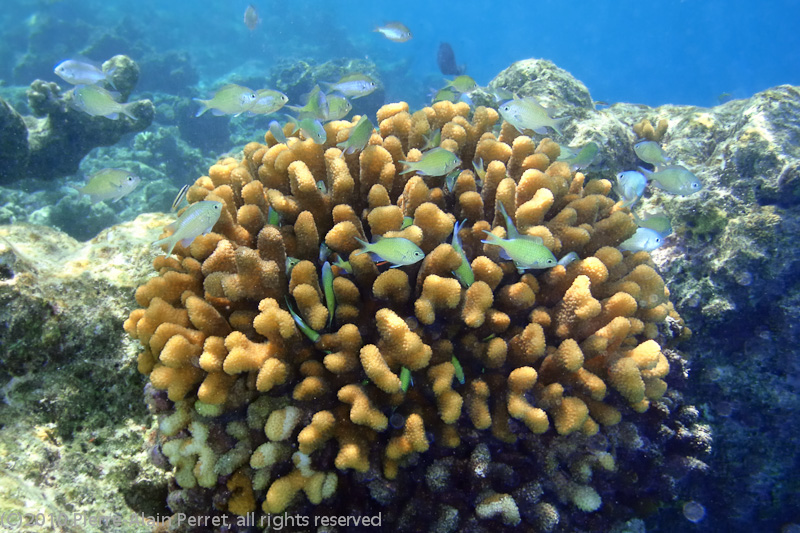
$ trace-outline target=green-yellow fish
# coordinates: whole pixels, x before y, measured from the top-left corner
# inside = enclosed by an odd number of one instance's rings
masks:
[[[656,172],[651,172],[640,167],[644,174],[660,188],[670,193],[683,196],[687,196],[700,191],[703,186],[701,181],[690,171],[684,167],[679,165],[669,165]]]
[[[349,129],[349,137],[344,141],[337,143],[337,147],[343,150],[344,154],[351,154],[357,151],[363,150],[367,144],[374,128],[373,125],[365,113],[354,126]]]
[[[465,287],[469,287],[475,280],[473,271],[464,251],[458,233],[465,221],[457,222],[454,226],[453,237],[450,245],[454,248],[461,258],[461,263],[457,269],[452,272],[456,277]]]
[[[374,243],[369,243],[358,238],[354,238],[362,246],[361,250],[354,252],[354,256],[369,252],[381,260],[392,264],[391,268],[409,265],[416,263],[422,260],[425,256],[424,252],[414,243],[406,238],[399,237],[383,238]]]
[[[204,113],[209,110],[216,116],[229,115],[238,115],[247,111],[255,104],[258,97],[256,92],[249,88],[233,84],[228,84],[219,89],[215,94],[212,99],[208,100],[193,98],[193,100],[199,102],[203,107],[197,112],[196,116],[200,116]]]
[[[298,122],[295,118],[287,115],[289,119],[303,134],[307,138],[312,139],[315,144],[324,144],[327,139],[327,134],[320,120],[309,117],[304,118]]]
[[[585,145],[576,153],[570,157],[563,158],[559,157],[558,160],[566,161],[570,166],[571,170],[576,171],[585,169],[590,166],[595,159],[599,152],[599,147],[597,143],[591,141]]]
[[[140,178],[125,170],[117,169],[107,168],[99,171],[90,176],[89,180],[83,188],[72,187],[81,193],[89,196],[93,204],[105,200],[117,201],[134,190],[140,182]]]
[[[433,104],[440,101],[444,101],[455,102],[459,100],[459,93],[452,88],[448,86],[437,91],[433,97]]]
[[[530,97],[514,99],[501,105],[498,110],[505,121],[509,123],[521,132],[528,129],[540,134],[546,134],[548,127],[552,129],[558,134],[562,134],[561,126],[567,119],[566,117],[559,119],[554,119],[549,116],[547,109],[542,106],[534,99]]]
[[[307,96],[307,100],[305,105],[301,107],[297,106],[287,106],[287,108],[295,112],[300,119],[307,118],[325,120],[329,112],[328,101],[326,96],[317,84]]]
[[[328,322],[328,326],[331,325],[335,311],[335,296],[333,286],[334,277],[330,263],[325,261],[322,267],[322,282],[327,309],[329,313]]]
[[[485,229],[488,239],[480,242],[492,245],[498,246],[502,248],[501,257],[505,259],[509,259],[513,261],[520,275],[527,269],[543,269],[550,268],[557,265],[557,260],[550,250],[544,245],[541,238],[524,235],[520,237],[508,239],[503,239]]]
[[[447,174],[461,165],[461,160],[452,152],[440,147],[436,147],[424,153],[420,161],[415,162],[399,161],[407,166],[399,174],[405,174],[411,172],[415,172],[420,175],[427,176],[442,176]]]
[[[208,233],[219,219],[223,206],[220,201],[207,200],[195,203],[186,208],[176,221],[168,225],[165,229],[173,232],[170,236],[156,241],[153,245],[160,246],[164,244],[170,245],[166,255],[171,255],[175,246],[179,241],[183,247],[188,247],[197,236]]]
[[[339,120],[345,117],[352,109],[352,105],[345,96],[340,93],[333,92],[327,95],[327,100],[328,110],[326,114],[323,118],[326,121]]]
[[[657,142],[644,140],[639,142],[634,145],[634,151],[641,160],[646,162],[655,166],[664,165],[668,164],[672,160],[666,154]]]
[[[268,114],[280,110],[288,101],[288,97],[282,93],[278,91],[267,89],[262,89],[256,92],[256,98],[252,106],[247,111],[248,115]]]
[[[632,213],[636,224],[640,227],[652,229],[658,233],[663,237],[669,236],[672,232],[671,222],[668,216],[662,212],[657,212],[657,213],[645,215],[643,218],[638,216],[636,213]]]
[[[118,119],[121,113],[136,121],[137,117],[130,111],[130,107],[137,102],[125,103],[120,103],[115,100],[119,97],[119,93],[113,93],[95,85],[77,85],[72,92],[72,105],[76,108],[92,116],[102,116],[114,120]]]
[[[467,93],[471,92],[477,88],[477,84],[474,79],[467,75],[461,75],[450,81],[448,81],[446,87],[451,87],[457,91],[461,93]]]

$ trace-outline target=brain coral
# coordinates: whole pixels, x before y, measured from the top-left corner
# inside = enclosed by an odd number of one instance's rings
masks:
[[[371,483],[372,498],[381,501],[376,484],[410,487],[402,472],[482,441],[496,449],[512,449],[519,441],[585,439],[620,423],[665,395],[669,362],[658,342],[660,323],[682,324],[647,253],[623,253],[614,248],[637,229],[629,213],[608,196],[612,186],[606,179],[590,180],[557,160],[560,146],[546,138],[537,143],[505,124],[494,134],[499,115],[493,109],[440,102],[411,114],[406,103],[386,105],[377,112],[378,126],[363,151],[345,156],[334,144],[345,140],[356,120],[326,123],[327,146],[293,136],[283,145],[267,132],[264,143],[248,143],[242,160],[228,158],[218,162],[188,190],[188,202],[214,199],[226,206],[212,233],[153,261],[158,274],[135,292],[140,308],[132,312],[124,328],[143,345],[138,367],[172,402],[161,418],[162,451],[174,468],[179,487],[213,489],[216,510],[242,514],[259,508],[271,514],[336,498],[337,487]],[[519,274],[512,262],[500,258],[497,247],[481,243],[486,231],[508,234],[499,205],[503,205],[520,233],[539,237],[558,258],[575,251],[581,259],[564,266]],[[614,470],[613,456],[601,462],[585,454],[568,458],[553,454],[544,459],[558,498],[588,512],[599,508],[602,497],[588,484],[593,470]],[[471,170],[462,170],[449,188],[444,179],[402,174],[400,161],[419,161],[427,133],[441,128],[442,145],[467,163],[481,157],[487,168],[481,183]],[[395,270],[376,265],[367,254],[355,255],[357,237],[368,241],[379,236],[409,238],[427,254],[422,262]],[[500,493],[473,500],[478,515],[517,524],[515,498]],[[319,247],[324,243],[337,258],[350,262],[352,273],[334,266],[335,311],[330,317]],[[466,288],[454,275],[462,257],[450,243],[455,222],[464,220],[458,235],[476,281]],[[557,469],[560,463],[577,470],[568,478]],[[300,260],[289,272],[287,256]],[[414,222],[403,229],[404,216]]]

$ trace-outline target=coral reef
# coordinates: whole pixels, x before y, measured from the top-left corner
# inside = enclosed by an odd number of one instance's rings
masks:
[[[614,247],[636,231],[630,214],[609,197],[610,181],[589,179],[556,161],[560,147],[548,138],[536,142],[504,125],[496,137],[497,113],[493,109],[441,102],[411,114],[404,103],[386,105],[377,112],[378,127],[365,150],[347,156],[332,145],[345,139],[353,121],[327,123],[328,146],[293,137],[282,145],[267,132],[264,143],[248,143],[241,159],[227,158],[212,166],[187,192],[189,202],[213,199],[226,205],[213,232],[153,262],[158,275],[136,290],[137,304],[124,329],[144,345],[137,366],[174,406],[161,410],[161,448],[176,470],[176,503],[204,494],[219,511],[277,513],[321,504],[334,505],[342,490],[364,494],[358,512],[381,509],[397,524],[455,513],[462,525],[489,519],[509,526],[558,522],[588,528],[602,516],[624,516],[624,512],[601,504],[618,493],[612,480],[626,449],[641,449],[639,432],[631,422],[644,416],[668,418],[680,401],[667,387],[671,366],[682,365],[664,346],[687,333],[647,252],[623,254]],[[520,273],[492,247],[481,243],[486,230],[504,238],[509,231],[497,206],[502,204],[521,234],[540,237],[557,258],[574,251],[583,259],[545,271]],[[442,129],[442,145],[466,161],[481,157],[488,169],[479,187],[472,170],[462,170],[449,191],[443,179],[399,174],[401,160],[418,161],[426,132]],[[458,463],[465,450],[476,474],[470,489],[453,497],[449,507],[404,507],[422,468],[437,468],[438,475],[457,475],[439,461],[451,454]],[[367,240],[379,237],[407,237],[428,254],[421,263],[400,269],[378,268],[366,254],[356,254],[356,237]],[[352,266],[352,276],[338,269],[333,280],[336,309],[330,316],[321,284],[321,243]],[[476,281],[465,288],[452,275],[462,258],[448,241],[456,220],[466,220],[459,235]],[[623,492],[649,491],[650,481],[633,481]],[[385,489],[403,495],[392,507],[382,502]],[[529,467],[518,469],[494,455],[523,461]],[[279,225],[267,224],[270,210],[279,215]],[[289,273],[286,257],[300,260]],[[404,216],[414,222],[401,231]],[[590,449],[594,438],[607,444]],[[175,504],[173,511],[193,509]]]
[[[71,93],[63,93],[57,84],[36,79],[31,85],[27,93],[29,106],[34,116],[21,116],[6,103],[0,99],[0,120],[4,126],[0,132],[0,143],[4,159],[12,160],[14,164],[0,167],[0,184],[29,177],[45,180],[50,180],[76,172],[80,162],[89,151],[98,146],[108,146],[117,142],[125,134],[144,130],[151,124],[155,112],[153,104],[148,100],[137,101],[130,111],[137,117],[135,121],[125,118],[118,120],[110,120],[103,117],[93,117],[70,106]],[[138,65],[126,56],[114,56],[104,64],[106,69],[115,69],[111,77],[125,101],[138,80]],[[26,144],[21,143],[20,139],[28,139]]]

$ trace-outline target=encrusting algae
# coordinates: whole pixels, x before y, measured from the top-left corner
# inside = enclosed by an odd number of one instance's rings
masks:
[[[475,436],[508,447],[525,435],[593,435],[620,422],[629,411],[643,412],[665,393],[669,363],[656,339],[665,320],[682,325],[668,298],[668,292],[646,252],[623,253],[615,247],[633,235],[637,227],[627,208],[609,198],[610,181],[590,180],[557,159],[560,146],[546,138],[537,143],[504,122],[497,137],[492,131],[500,116],[493,109],[441,102],[411,114],[403,102],[384,106],[377,112],[378,126],[363,149],[345,155],[339,147],[359,119],[326,123],[326,145],[291,136],[282,144],[267,132],[264,144],[248,143],[241,161],[229,158],[216,163],[186,193],[190,204],[212,200],[224,205],[213,231],[153,261],[158,274],[135,292],[140,309],[132,311],[124,329],[144,345],[137,364],[155,388],[166,391],[175,408],[161,421],[162,445],[182,488],[226,486],[228,497],[217,507],[240,515],[260,508],[266,513],[281,513],[306,499],[315,505],[336,495],[337,485],[354,483],[351,470],[393,480],[425,454],[439,456]],[[543,270],[520,270],[486,239],[486,231],[503,240],[510,231],[499,205],[503,207],[520,236],[536,237],[558,259],[573,251],[582,259]],[[472,170],[461,170],[449,191],[444,178],[404,173],[402,161],[420,161],[428,133],[441,129],[441,146],[466,164],[482,158],[487,170],[480,186]],[[375,242],[380,238],[404,238],[423,251],[424,260],[404,266],[376,264],[358,241]],[[512,495],[486,496],[476,512],[513,524],[520,521]],[[600,498],[590,485],[564,482],[563,498],[589,512],[600,506]],[[353,274],[333,265],[333,306],[323,280],[324,265],[348,260]],[[226,447],[211,446],[210,427],[224,427]],[[456,274],[465,256],[475,279],[465,284]],[[319,255],[323,243],[332,251],[330,260]],[[287,274],[287,256],[300,260]],[[268,224],[271,210],[279,216],[279,225]],[[407,216],[414,222],[402,229]]]

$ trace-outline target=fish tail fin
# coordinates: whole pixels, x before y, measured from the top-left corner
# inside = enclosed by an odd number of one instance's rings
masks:
[[[136,121],[139,119],[132,113],[131,109],[133,105],[137,103],[138,102],[131,102],[129,103],[123,104],[122,108],[121,109],[122,113],[132,120]]]
[[[406,166],[407,167],[398,173],[399,174],[401,175],[406,174],[415,171],[414,163],[406,161],[400,161],[398,162]]]
[[[176,245],[178,241],[173,239],[174,234],[164,238],[156,241],[152,245],[161,247],[162,245],[167,244],[170,246],[168,251],[166,253],[167,256],[171,255],[173,250]]]
[[[643,167],[639,166],[638,168],[639,170],[645,177],[648,181],[651,180],[653,172]]]
[[[562,126],[564,125],[569,118],[570,117],[564,117],[557,119],[553,120],[553,122],[552,127],[555,132],[563,136]]]
[[[192,100],[197,102],[201,104],[202,107],[198,110],[195,116],[196,117],[198,117],[202,115],[207,111],[209,110],[208,104],[209,100],[204,100],[197,98],[193,98]]]
[[[487,240],[481,240],[482,243],[490,244],[499,246],[502,243],[498,242],[503,240],[502,239],[488,230],[483,230],[483,232],[487,234],[488,238]]]
[[[363,248],[362,250],[358,250],[354,252],[354,255],[360,255],[364,253],[368,252],[367,246],[368,248],[369,244],[369,243],[357,237],[353,237],[359,244]]]

